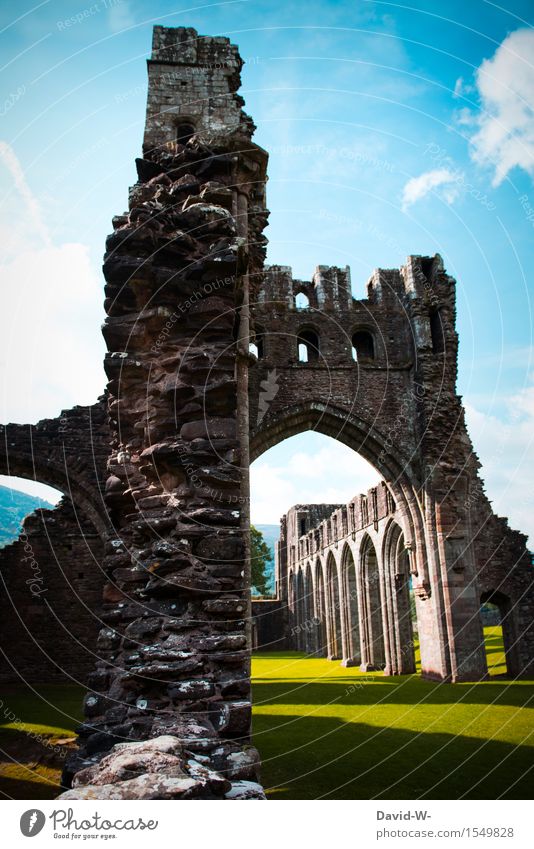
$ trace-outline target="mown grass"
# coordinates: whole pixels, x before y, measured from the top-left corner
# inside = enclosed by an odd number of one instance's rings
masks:
[[[513,682],[497,677],[505,672],[500,628],[485,629],[492,680],[475,684],[445,685],[422,681],[417,675],[386,679],[381,673],[366,673],[321,659],[310,658],[296,652],[257,654],[253,657],[253,720],[254,742],[263,757],[262,779],[271,799],[349,798],[530,798],[534,763],[533,732],[534,681]],[[70,685],[36,685],[35,692],[22,686],[3,689],[0,716],[0,796],[24,799],[54,798],[58,793],[62,759],[45,746],[36,743],[34,735],[42,735],[51,743],[71,736],[81,718],[82,688]],[[5,717],[5,711],[15,714],[15,721]]]
[[[76,685],[55,685],[37,684],[32,688],[22,685],[3,688],[1,697],[0,726],[0,798],[37,799],[51,799],[56,797],[64,760],[73,744],[56,743],[73,737],[75,729],[82,717],[83,688]]]
[[[387,678],[380,673],[363,673],[323,659],[310,658],[295,652],[256,655],[253,659],[254,741],[262,757],[262,779],[271,799],[345,798],[356,799],[383,798],[530,798],[534,764],[533,731],[534,681],[511,682],[496,676],[506,672],[499,627],[486,630],[488,658],[492,679],[485,682],[449,685],[424,681],[416,675]]]

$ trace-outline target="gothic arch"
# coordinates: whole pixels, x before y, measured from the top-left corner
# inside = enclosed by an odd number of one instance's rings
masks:
[[[324,574],[321,560],[318,556],[315,562],[314,577],[314,603],[317,641],[317,652],[318,656],[326,656],[327,638],[326,603]]]
[[[385,664],[384,628],[382,614],[382,595],[380,585],[380,571],[376,548],[369,534],[365,534],[360,547],[359,555],[358,574],[361,597],[360,620],[361,648],[362,660],[361,667],[363,671],[383,669]]]
[[[395,520],[391,520],[387,526],[384,536],[382,555],[384,567],[384,631],[386,655],[386,674],[410,674],[415,672],[414,634],[411,617],[410,586],[411,577],[409,556],[406,549],[403,531]]]
[[[328,646],[327,653],[328,659],[341,659],[343,655],[341,613],[341,600],[337,565],[334,556],[330,550],[326,559],[326,579],[325,583],[326,593],[327,633],[327,642]]]
[[[48,485],[62,492],[72,503],[75,509],[81,511],[103,539],[110,531],[104,499],[103,483],[106,475],[106,464],[109,451],[109,432],[104,404],[100,402],[89,407],[78,407],[62,412],[58,418],[42,420],[35,425],[25,424],[10,424],[0,427],[0,474],[34,480]]]
[[[306,612],[305,611],[305,584],[303,570],[299,568],[296,574],[296,646],[298,651],[306,651],[305,636],[305,632],[304,628]]]
[[[311,563],[308,561],[305,568],[304,578],[305,598],[305,619],[304,623],[306,652],[309,654],[315,654],[317,650],[315,628],[314,597]]]
[[[510,597],[505,593],[499,590],[489,590],[481,594],[480,602],[483,604],[489,602],[496,605],[499,611],[506,661],[507,675],[511,677],[518,676],[520,669],[517,647],[517,632],[514,613],[514,606]]]
[[[341,573],[342,581],[341,588],[343,623],[343,628],[345,636],[345,643],[343,660],[345,666],[359,665],[361,661],[359,623],[359,607],[356,568],[352,549],[346,542],[341,555]]]
[[[250,463],[255,460],[270,448],[286,439],[308,430],[312,430],[334,438],[356,451],[373,466],[384,478],[394,498],[414,548],[414,556],[417,561],[418,583],[429,588],[428,567],[431,557],[425,557],[425,527],[420,500],[418,477],[413,469],[409,458],[403,455],[397,444],[393,445],[378,429],[375,421],[371,424],[351,411],[350,413],[321,401],[310,400],[305,403],[289,405],[276,413],[267,414],[250,435]]]

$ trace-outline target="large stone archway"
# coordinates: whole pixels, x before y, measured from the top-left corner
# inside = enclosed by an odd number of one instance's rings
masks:
[[[503,527],[492,514],[478,472],[479,465],[466,429],[462,403],[456,392],[458,339],[455,327],[455,281],[446,272],[440,257],[410,257],[400,270],[376,270],[367,283],[367,297],[359,301],[351,296],[349,269],[318,266],[310,281],[295,280],[287,266],[267,266],[251,313],[261,341],[250,370],[251,459],[281,441],[305,430],[315,430],[343,442],[364,457],[382,475],[395,505],[395,518],[403,533],[404,561],[415,593],[423,675],[441,680],[453,681],[481,679],[487,674],[478,609],[481,556],[498,562],[502,582],[514,570],[519,586],[532,579],[523,536]],[[401,600],[392,589],[391,568],[384,570],[385,554],[380,553],[383,599],[390,609],[385,631],[392,646],[386,671],[412,668],[397,657],[400,632],[394,605]],[[532,587],[517,605],[516,614],[524,625],[518,631],[527,670],[532,668],[533,637],[526,610],[532,610]],[[303,360],[299,353],[304,328],[313,328],[315,356]],[[299,308],[295,297],[303,291],[308,297],[308,308]],[[440,313],[439,340],[436,336],[435,316]],[[503,535],[497,544],[496,521]]]
[[[72,502],[74,510],[82,513],[81,522],[89,521],[102,539],[106,538],[110,531],[109,508],[105,501],[106,468],[109,451],[110,436],[106,405],[103,399],[93,405],[65,410],[55,419],[45,419],[33,424],[9,424],[0,426],[0,474],[34,480],[48,485],[58,490]]]

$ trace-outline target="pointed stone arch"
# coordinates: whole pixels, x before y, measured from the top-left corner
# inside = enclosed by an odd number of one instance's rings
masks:
[[[365,534],[360,546],[359,557],[359,582],[361,597],[360,623],[361,645],[361,671],[367,671],[384,669],[386,661],[385,655],[384,630],[382,611],[382,594],[380,584],[380,574],[379,563],[375,546],[369,534]]]
[[[104,485],[110,440],[110,436],[104,400],[93,405],[65,410],[55,419],[44,419],[35,424],[9,424],[0,426],[0,474],[32,480],[46,484],[58,490],[71,501],[75,512],[79,510],[83,515],[93,526],[101,538],[105,539],[111,529],[107,506],[104,501]]]
[[[359,615],[359,606],[356,567],[352,550],[349,544],[345,543],[341,556],[341,576],[342,580],[341,587],[343,623],[343,628],[345,636],[343,658],[343,665],[348,666],[361,664],[360,630]]]
[[[339,441],[351,448],[369,462],[385,480],[395,501],[400,519],[405,527],[408,538],[413,543],[414,559],[416,563],[417,583],[425,594],[430,594],[429,570],[433,564],[433,547],[426,554],[426,545],[428,532],[423,515],[419,479],[408,455],[404,455],[401,447],[381,432],[375,420],[370,422],[358,415],[352,407],[349,411],[323,401],[310,399],[302,403],[287,403],[286,407],[271,409],[250,432],[250,463],[272,447],[288,438],[307,431],[316,431]],[[254,410],[254,393],[250,401]],[[252,414],[251,422],[257,421]]]
[[[343,653],[341,615],[341,599],[337,565],[332,552],[329,552],[326,561],[326,578],[325,582],[326,594],[327,626],[327,638],[328,646],[327,655],[328,659],[342,659]]]
[[[505,653],[507,676],[514,677],[519,674],[520,668],[518,653],[518,638],[513,606],[511,598],[504,592],[500,590],[490,590],[482,593],[480,599],[481,605],[488,602],[497,606],[499,614]]]
[[[414,673],[416,669],[415,662],[415,648],[411,609],[410,590],[411,579],[409,554],[406,548],[403,531],[396,521],[391,520],[387,526],[384,537],[382,559],[384,566],[384,628],[386,663],[385,672],[389,675]]]
[[[315,630],[316,629],[315,622],[314,599],[313,581],[311,563],[308,561],[305,568],[304,579],[305,605],[305,616],[304,627],[306,652],[312,655],[316,653],[317,645]]]
[[[315,562],[314,578],[315,578],[314,586],[315,592],[315,614],[317,642],[317,652],[318,656],[326,656],[327,652],[327,624],[326,605],[325,584],[323,566],[320,558],[317,558]]]

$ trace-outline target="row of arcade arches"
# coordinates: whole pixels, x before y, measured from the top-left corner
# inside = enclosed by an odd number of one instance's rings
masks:
[[[381,550],[368,532],[355,542],[345,542],[341,552],[330,550],[324,554],[319,554],[289,572],[288,600],[290,615],[290,631],[295,648],[316,656],[340,660],[347,666],[359,665],[363,671],[385,670],[387,674],[403,674],[415,672],[415,659],[409,563],[402,531],[397,523],[392,521],[387,530]]]

